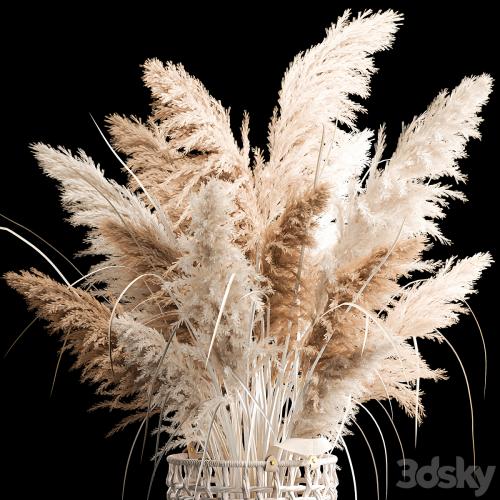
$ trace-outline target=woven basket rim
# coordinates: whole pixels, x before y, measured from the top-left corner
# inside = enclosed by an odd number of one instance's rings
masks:
[[[258,461],[226,460],[198,459],[189,458],[187,453],[178,453],[167,456],[167,462],[172,465],[195,465],[199,466],[203,463],[204,466],[210,467],[251,468],[266,467],[267,461],[264,460]],[[279,467],[302,467],[312,465],[308,461],[309,457],[304,456],[304,458],[299,460],[288,460],[278,461],[276,465]],[[333,464],[337,464],[337,455],[325,454],[316,457],[317,459],[315,466]]]

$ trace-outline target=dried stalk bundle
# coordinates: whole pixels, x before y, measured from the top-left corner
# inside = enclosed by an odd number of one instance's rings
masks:
[[[458,163],[470,138],[479,138],[480,112],[492,88],[492,79],[487,74],[465,78],[453,91],[442,91],[425,111],[404,128],[392,156],[385,153],[384,128],[372,148],[373,132],[356,128],[356,116],[364,109],[353,97],[366,98],[374,67],[373,54],[390,47],[402,16],[388,10],[380,13],[366,12],[352,19],[348,11],[328,30],[322,42],[296,57],[284,75],[278,103],[269,126],[269,156],[250,148],[248,115],[243,118],[241,145],[232,134],[228,110],[180,65],[150,60],[144,64],[144,82],[153,95],[152,115],[145,120],[112,115],[107,121],[112,146],[126,158],[122,163],[130,179],[126,188],[107,178],[87,155],[35,143],[33,151],[45,173],[60,183],[64,208],[71,214],[70,223],[89,228],[85,253],[102,258],[77,285],[63,284],[36,270],[6,273],[6,280],[63,341],[86,380],[96,384],[100,405],[126,411],[122,425],[141,420],[146,434],[157,433],[157,458],[176,447],[194,444],[207,459],[264,461],[271,447],[294,438],[327,438],[332,448],[342,445],[359,409],[369,400],[394,400],[419,421],[424,416],[419,380],[445,378],[445,371],[429,367],[418,351],[416,339],[444,340],[441,330],[456,323],[482,271],[493,262],[488,252],[440,263],[423,257],[433,241],[448,243],[438,225],[448,201],[465,196],[447,181],[465,182]]]

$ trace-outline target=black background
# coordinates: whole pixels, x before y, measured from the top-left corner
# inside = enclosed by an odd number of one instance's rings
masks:
[[[149,107],[148,92],[142,87],[140,66],[148,56],[183,63],[188,71],[202,80],[212,94],[232,109],[233,124],[238,128],[244,108],[250,112],[252,145],[265,146],[267,123],[276,100],[282,74],[295,54],[322,39],[324,29],[349,6],[354,10],[391,7],[403,12],[406,18],[393,50],[377,55],[378,74],[373,78],[372,97],[366,102],[369,112],[359,124],[373,128],[386,121],[392,146],[401,126],[426,107],[439,90],[457,85],[462,76],[498,70],[495,48],[498,29],[486,2],[473,2],[461,7],[458,3],[394,2],[389,4],[345,2],[255,5],[204,6],[186,3],[174,11],[167,3],[121,7],[106,17],[99,8],[75,7],[73,11],[20,8],[3,18],[11,31],[2,30],[2,161],[0,211],[41,235],[70,257],[81,245],[82,232],[65,223],[55,184],[42,176],[27,147],[33,140],[85,149],[113,178],[124,179],[114,158],[103,143],[89,117],[90,111],[100,123],[109,112],[146,116]],[[57,341],[47,336],[38,322],[4,360],[0,360],[2,395],[1,453],[3,461],[0,491],[5,499],[120,499],[123,470],[135,428],[106,440],[105,436],[119,417],[106,411],[86,412],[93,402],[92,389],[79,383],[77,372],[69,372],[70,361],[64,358],[53,398],[48,397],[57,358]],[[498,160],[495,154],[499,136],[498,90],[484,113],[483,140],[469,144],[470,159],[461,163],[469,176],[467,204],[452,203],[442,227],[455,244],[450,248],[436,248],[431,255],[436,258],[490,250],[497,257]],[[466,387],[460,367],[447,345],[421,345],[432,366],[447,367],[451,380],[437,384],[424,384],[427,418],[420,430],[417,450],[413,445],[413,422],[398,410],[395,417],[408,456],[425,465],[437,454],[444,465],[453,465],[458,455],[471,465],[470,419]],[[496,334],[498,269],[495,265],[480,282],[480,294],[470,301],[482,325],[488,347],[490,366],[487,399],[482,398],[483,363],[480,338],[470,317],[448,332],[468,371],[476,414],[477,464],[483,467],[496,464],[497,416],[493,403],[497,393],[498,341]],[[381,408],[371,405],[386,435],[390,464],[389,498],[475,498],[472,490],[415,489],[408,491],[397,488],[399,448]],[[2,322],[1,347],[4,352],[32,317],[25,309],[23,300],[1,282],[0,289]],[[50,274],[50,268],[36,253],[6,233],[0,233],[1,272],[34,266]],[[360,498],[376,498],[370,456],[361,437],[348,437],[357,473]],[[133,460],[127,488],[127,499],[144,498],[152,465]],[[371,438],[378,461],[383,465],[383,450],[372,422],[360,414],[359,423]],[[349,469],[345,457],[341,456],[341,500],[353,498]],[[163,477],[159,477],[151,498],[163,498]],[[483,498],[494,498],[498,476]],[[59,259],[62,269],[71,277],[76,275]],[[88,263],[77,262],[84,270]]]

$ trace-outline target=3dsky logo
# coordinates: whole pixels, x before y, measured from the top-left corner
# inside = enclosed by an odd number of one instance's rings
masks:
[[[402,460],[398,460],[398,465],[402,467],[402,474],[404,479],[397,482],[396,486],[401,488],[408,489],[416,487],[427,489],[438,487],[439,488],[448,489],[457,488],[461,489],[468,488],[473,489],[476,497],[480,497],[485,494],[489,487],[497,466],[488,466],[485,470],[478,466],[465,466],[465,460],[461,457],[456,457],[456,465],[440,465],[440,457],[434,456],[429,465],[420,466],[415,460],[410,459]]]

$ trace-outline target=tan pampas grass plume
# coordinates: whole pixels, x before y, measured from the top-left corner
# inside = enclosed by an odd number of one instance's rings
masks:
[[[445,371],[428,365],[419,352],[417,340],[445,340],[444,331],[469,311],[464,302],[475,292],[476,281],[493,260],[487,252],[439,263],[427,259],[426,252],[433,242],[450,243],[439,225],[449,200],[466,198],[451,183],[467,181],[458,161],[466,156],[466,141],[479,138],[480,112],[493,86],[490,75],[466,77],[454,90],[441,92],[428,108],[404,127],[393,154],[385,153],[385,131],[357,130],[356,117],[364,108],[355,98],[366,98],[375,68],[374,53],[389,48],[403,17],[390,11],[352,16],[348,11],[328,29],[322,42],[296,57],[285,73],[277,105],[269,124],[267,153],[250,147],[248,114],[243,116],[240,140],[232,134],[229,111],[179,64],[151,59],[144,63],[144,81],[154,98],[151,115],[144,119],[113,114],[107,118],[109,141],[128,176],[127,187],[106,178],[103,171],[83,152],[37,144],[31,147],[44,172],[60,184],[62,202],[71,223],[88,229],[84,253],[100,259],[83,278],[71,284],[52,261],[58,280],[34,270],[6,273],[7,284],[23,295],[36,316],[46,322],[49,332],[60,335],[63,353],[71,355],[84,380],[94,383],[99,397],[97,405],[125,411],[116,429],[137,420],[147,436],[155,434],[157,460],[174,448],[191,443],[208,458],[232,460],[265,460],[272,446],[294,438],[327,438],[332,449],[343,446],[343,435],[352,431],[357,412],[371,399],[396,401],[419,424],[425,414],[420,379],[445,379]]]

